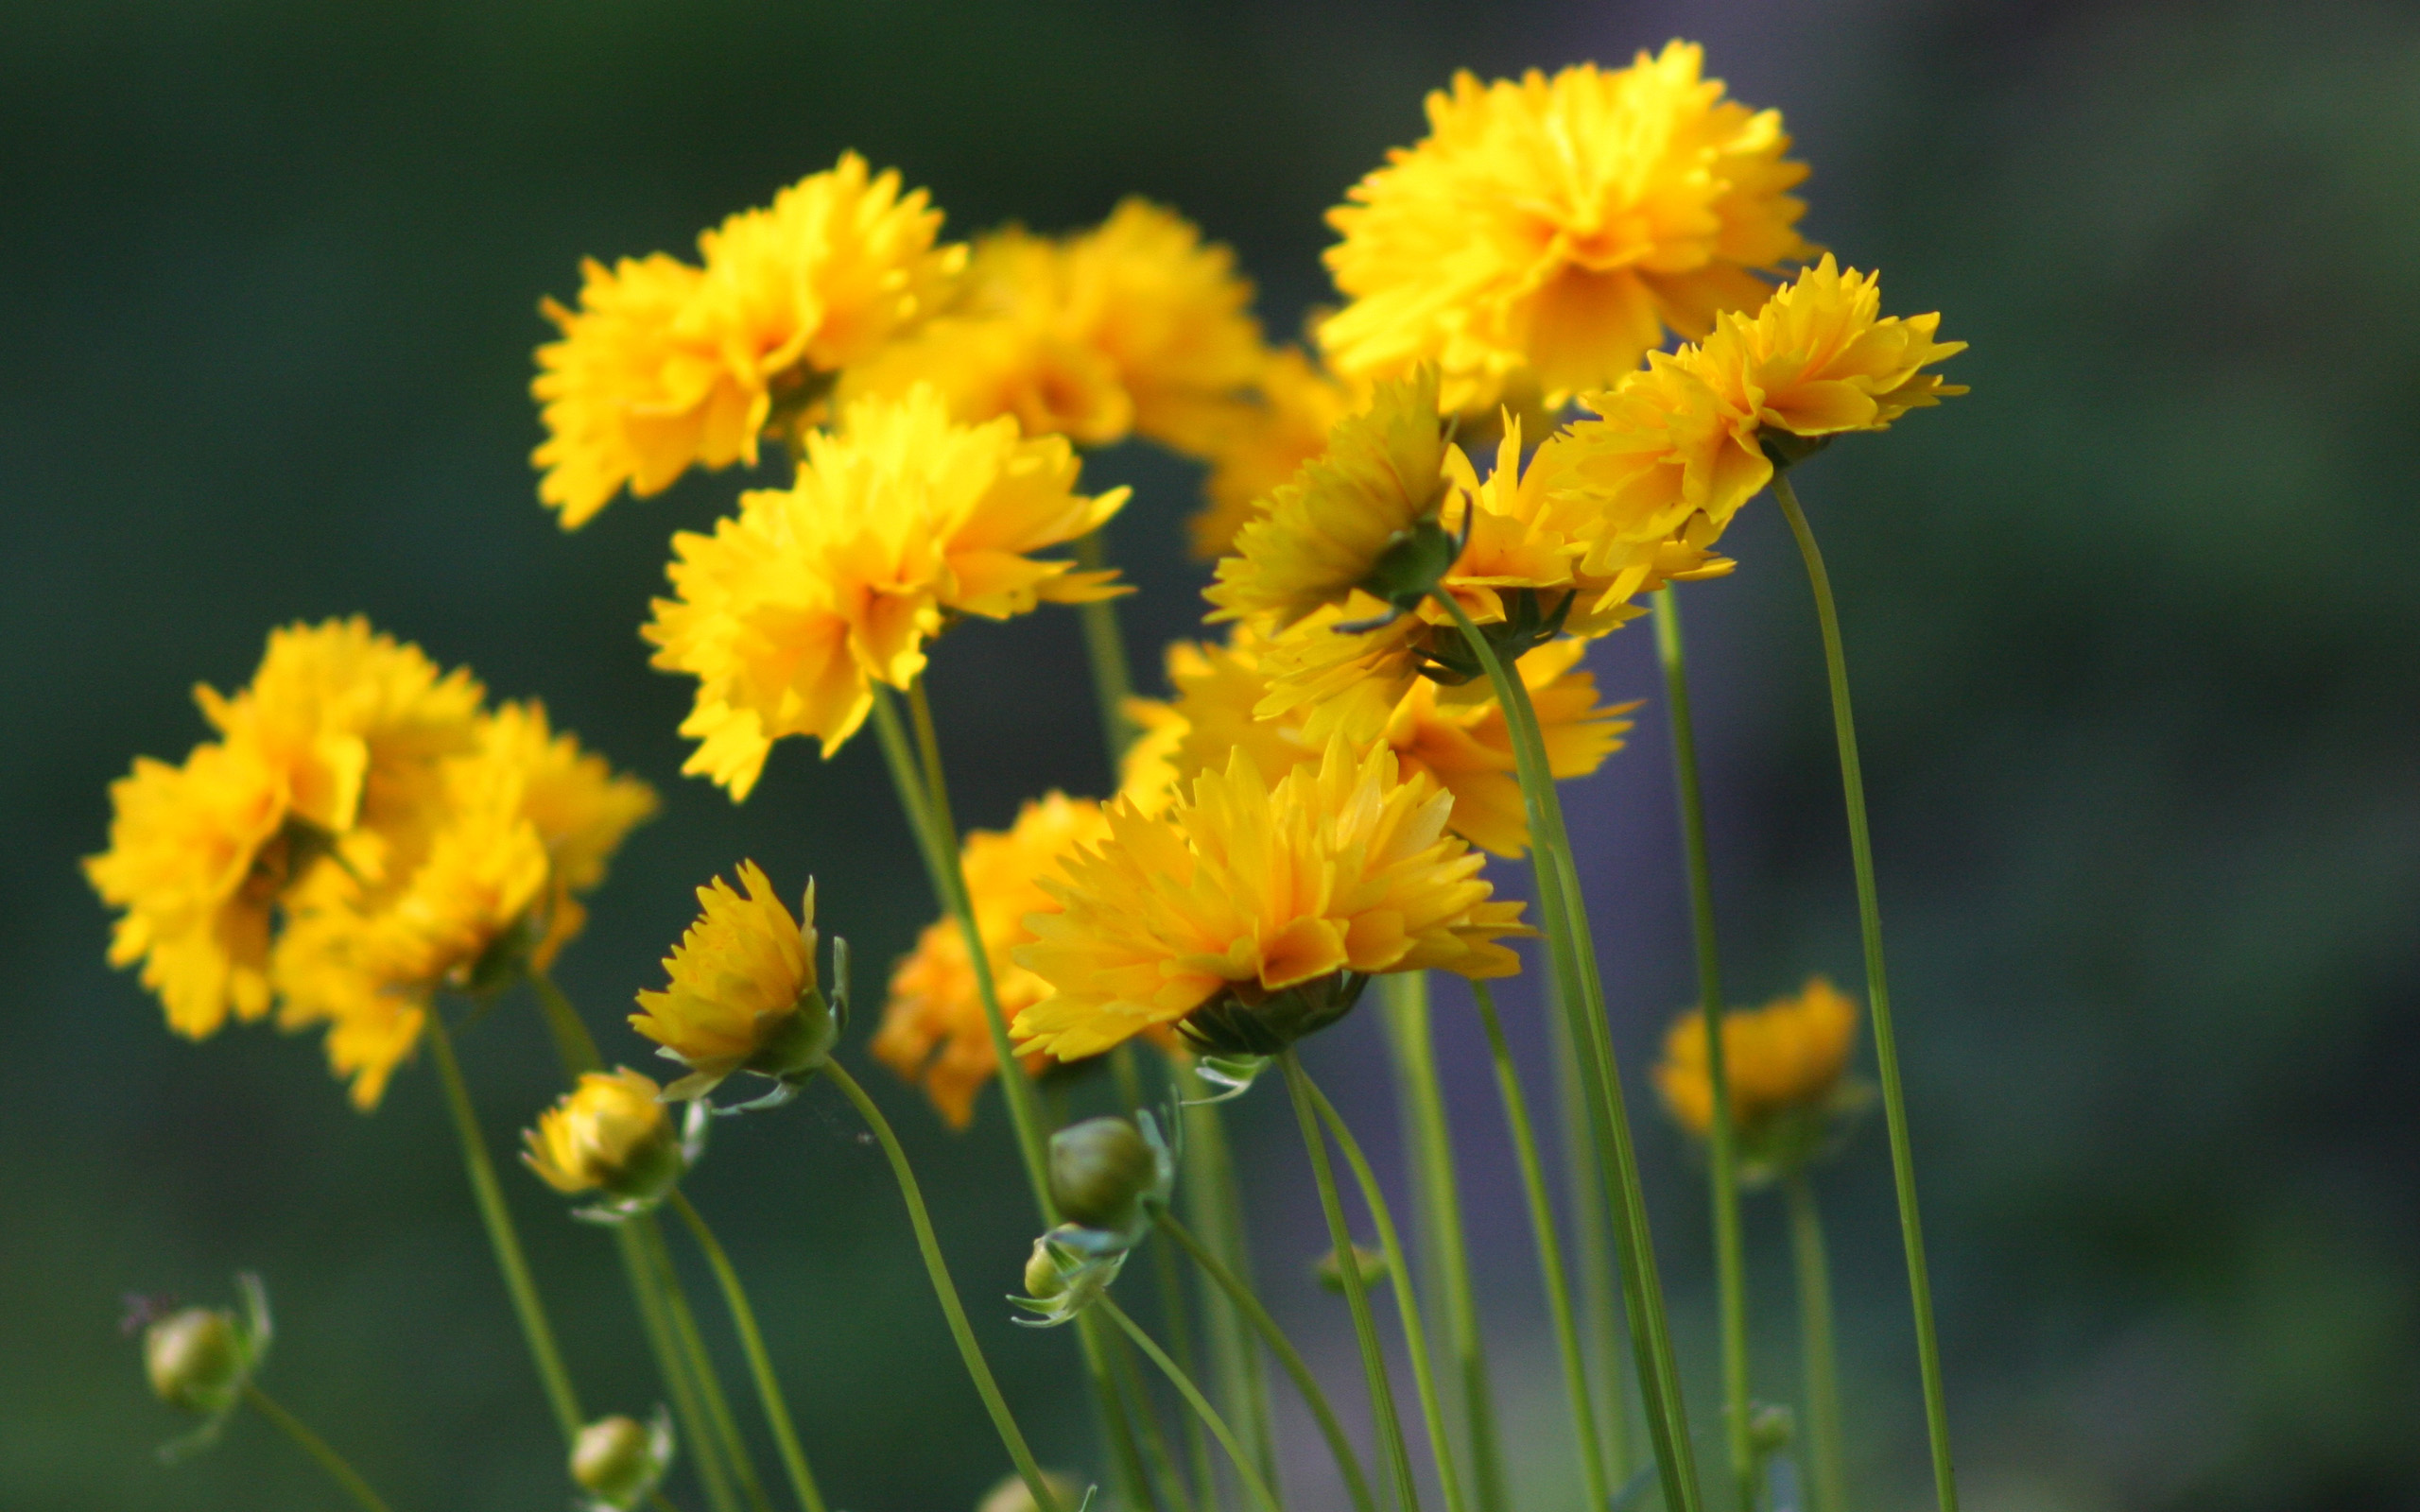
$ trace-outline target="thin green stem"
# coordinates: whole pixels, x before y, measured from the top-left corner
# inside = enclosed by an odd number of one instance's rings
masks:
[[[1668,587],[1651,595],[1655,642],[1667,689],[1672,753],[1682,829],[1711,1100],[1709,1166],[1725,1409],[1724,1427],[1731,1471],[1741,1512],[1754,1512],[1757,1501],[1757,1458],[1751,1436],[1750,1375],[1745,1264],[1737,1178],[1737,1161],[1722,1022],[1723,1003],[1703,800],[1697,758],[1683,633],[1675,592]]]
[[[1250,1271],[1249,1249],[1238,1186],[1219,1105],[1194,1100],[1182,1107],[1189,1168],[1182,1200],[1213,1254],[1238,1275]],[[1268,1385],[1254,1340],[1236,1298],[1213,1287],[1203,1300],[1214,1369],[1224,1409],[1253,1448],[1265,1480],[1281,1490]],[[1185,1092],[1202,1091],[1190,1070],[1171,1062],[1170,1073]]]
[[[1871,1019],[1881,1083],[1897,1202],[1910,1284],[1936,1494],[1941,1512],[1957,1512],[1958,1503],[1939,1348],[1887,978],[1867,811],[1843,647],[1832,589],[1823,558],[1787,474],[1776,472],[1771,485],[1802,552],[1815,602],[1824,652],[1858,896]]]
[[[1393,1497],[1401,1512],[1418,1512],[1418,1497],[1405,1437],[1396,1412],[1383,1348],[1369,1303],[1308,1081],[1295,1051],[1289,1047],[1278,1057],[1314,1174],[1315,1183],[1342,1280],[1362,1361],[1376,1432],[1385,1455]]]
[[[1542,1282],[1557,1338],[1588,1508],[1608,1508],[1614,1486],[1605,1466],[1588,1380],[1584,1349],[1570,1296],[1561,1242],[1528,1101],[1490,989],[1483,981],[1472,982],[1473,994],[1488,1039],[1498,1088],[1515,1150],[1538,1252]]]
[[[1132,693],[1132,678],[1114,600],[1097,599],[1080,606],[1091,673],[1101,717],[1111,784],[1117,783],[1124,753],[1136,732],[1125,708]],[[1105,526],[1077,540],[1074,552],[1080,568],[1090,573],[1106,567]]]
[[[1467,1503],[1459,1466],[1453,1452],[1409,1260],[1381,1185],[1341,1115],[1304,1071],[1302,1082],[1342,1153],[1373,1217],[1390,1269],[1390,1280],[1414,1376],[1416,1393],[1448,1512],[1465,1512]]]
[[[928,1277],[964,1365],[1014,1466],[1041,1512],[1063,1512],[1052,1486],[1043,1473],[998,1387],[969,1322],[941,1250],[918,1181],[890,1125],[869,1095],[837,1060],[826,1062],[822,1073],[838,1087],[873,1131],[883,1149],[904,1200]]]
[[[1168,1247],[1152,1246],[1155,1289],[1173,1354],[1187,1375],[1199,1379],[1201,1371],[1181,1261]],[[1211,1442],[1199,1417],[1186,1417],[1187,1448],[1194,1493],[1205,1507],[1217,1504],[1217,1486]],[[1144,1108],[1144,1090],[1132,1041],[1111,1051],[1112,1068],[1121,1100],[1131,1113]]]
[[[389,1512],[386,1503],[342,1456],[290,1412],[249,1381],[242,1389],[245,1400],[274,1424],[322,1469],[365,1512]]]
[[[1549,1039],[1558,1128],[1577,1257],[1582,1315],[1591,1351],[1586,1365],[1603,1383],[1602,1427],[1606,1470],[1610,1483],[1616,1487],[1629,1483],[1634,1461],[1630,1407],[1633,1375],[1624,1363],[1629,1354],[1622,1338],[1623,1299],[1614,1245],[1608,1228],[1607,1186],[1596,1157],[1591,1104],[1580,1060],[1580,1051],[1567,1018],[1558,1013],[1545,1014]]]
[[[943,773],[938,733],[925,679],[919,677],[910,686],[908,697],[920,761],[925,779],[929,823],[956,848],[959,833],[956,823]]]
[[[1801,1347],[1814,1512],[1848,1512],[1841,1411],[1840,1399],[1831,1292],[1825,1241],[1812,1187],[1803,1171],[1791,1174],[1787,1184],[1802,1342]]]
[[[499,1184],[451,1040],[439,1013],[432,1008],[425,1016],[426,1031],[446,1103],[462,1147],[466,1171],[512,1305],[549,1404],[567,1446],[575,1442],[584,1420]]]
[[[669,1204],[691,1232],[721,1288],[771,1433],[794,1491],[804,1512],[826,1512],[824,1503],[803,1451],[752,1310],[739,1278],[725,1250],[693,1203],[676,1186],[669,1194]]]
[[[1450,593],[1435,595],[1461,630],[1490,679],[1507,718],[1530,825],[1533,860],[1556,987],[1576,1043],[1602,1173],[1608,1180],[1614,1236],[1625,1282],[1624,1297],[1642,1399],[1668,1509],[1671,1512],[1700,1512],[1700,1496],[1685,1411],[1638,1168],[1604,1009],[1601,984],[1575,861],[1537,720],[1524,682],[1503,664],[1490,643]]]
[[[1228,1453],[1235,1469],[1263,1512],[1283,1512],[1280,1503],[1230,1429],[1191,1378],[1104,1292],[1097,1302],[1133,1342],[1161,1369]]]
[[[938,820],[931,808],[930,793],[945,788],[937,743],[925,750],[922,761],[910,746],[889,688],[875,684],[872,713],[902,811],[916,840],[941,909],[959,924],[1000,1074],[999,1079],[1021,1159],[1043,1228],[1053,1227],[1059,1218],[1048,1190],[1046,1153],[1035,1091],[1011,1044],[989,958],[975,919],[964,879],[957,836]],[[1101,1327],[1080,1314],[1077,1321],[1079,1342],[1089,1384],[1130,1504],[1144,1506],[1149,1488],[1141,1452],[1110,1371]]]
[[[1318,1381],[1295,1347],[1244,1281],[1226,1266],[1213,1251],[1171,1213],[1162,1211],[1157,1215],[1157,1228],[1181,1247],[1254,1329],[1299,1390],[1336,1462],[1357,1512],[1375,1512],[1375,1501],[1350,1441]]]
[[[1133,1359],[1129,1343],[1113,1332],[1108,1337],[1108,1355],[1121,1395],[1129,1403],[1141,1429],[1140,1442],[1158,1503],[1175,1512],[1193,1512],[1193,1501],[1172,1455],[1149,1384]]]
[[[671,1251],[659,1225],[646,1230],[653,1262],[664,1284],[668,1315],[700,1388],[701,1400],[714,1429],[715,1439],[733,1469],[742,1491],[754,1512],[773,1512],[773,1506],[715,1367],[714,1361],[681,1282]],[[642,1221],[654,1225],[652,1217]]]
[[[685,1454],[694,1461],[712,1512],[737,1512],[738,1504],[724,1458],[725,1447],[715,1437],[662,1295],[666,1282],[650,1258],[644,1230],[654,1227],[650,1215],[614,1228],[615,1244],[652,1352],[667,1388]],[[575,1082],[581,1074],[601,1070],[602,1062],[596,1043],[573,1005],[547,972],[533,971],[528,976],[567,1077]]]

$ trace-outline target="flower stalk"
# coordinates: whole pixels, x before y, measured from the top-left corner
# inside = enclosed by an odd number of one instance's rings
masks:
[[[1082,603],[1079,610],[1087,650],[1087,658],[1101,719],[1111,783],[1115,784],[1125,752],[1137,731],[1126,710],[1132,694],[1132,671],[1114,599],[1100,598]],[[1075,540],[1075,557],[1080,570],[1094,573],[1106,567],[1105,526]]]
[[[1833,1314],[1826,1246],[1812,1185],[1803,1170],[1790,1175],[1786,1186],[1801,1329],[1801,1346],[1813,1512],[1846,1512],[1848,1505]]]
[[[1224,1449],[1254,1503],[1264,1512],[1282,1512],[1281,1505],[1229,1427],[1191,1378],[1105,1293],[1098,1302],[1110,1317],[1164,1373]]]
[[[701,1214],[684,1194],[675,1188],[668,1200],[705,1256],[722,1290],[768,1422],[794,1492],[804,1512],[826,1512],[825,1504],[801,1446],[752,1309],[735,1267]]]
[[[326,1472],[364,1512],[389,1512],[387,1504],[341,1454],[256,1384],[248,1381],[243,1386],[243,1400],[271,1422]]]

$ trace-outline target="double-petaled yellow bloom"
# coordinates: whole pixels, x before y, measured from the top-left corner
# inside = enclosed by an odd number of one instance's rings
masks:
[[[1261,512],[1268,496],[1325,450],[1333,427],[1366,404],[1369,396],[1324,371],[1298,349],[1288,347],[1268,353],[1245,404],[1232,408],[1207,438],[1203,454],[1211,468],[1204,481],[1205,506],[1186,523],[1190,543],[1195,556],[1212,560],[1229,552],[1240,528]]]
[[[1484,84],[1466,73],[1426,100],[1430,134],[1367,176],[1328,217],[1342,238],[1325,256],[1346,305],[1320,325],[1318,338],[1336,370],[1354,377],[1393,377],[1425,361],[1441,365],[1447,408],[1493,404],[1507,383],[1526,374],[1556,404],[1574,391],[1609,386],[1670,332],[1701,336],[1722,310],[1756,308],[1768,290],[1755,274],[1799,259],[1810,250],[1793,228],[1805,206],[1785,192],[1805,177],[1777,113],[1726,100],[1721,83],[1702,77],[1702,49],[1676,42],[1617,72],[1587,65]]]
[[[524,1161],[549,1185],[566,1195],[596,1190],[624,1202],[648,1203],[661,1196],[682,1175],[685,1161],[656,1082],[636,1072],[619,1068],[612,1073],[583,1073],[574,1090],[542,1113],[535,1127],[524,1131]]]
[[[1844,433],[1884,429],[1907,412],[1966,390],[1923,369],[1965,349],[1963,342],[1937,342],[1938,315],[1882,317],[1877,275],[1841,270],[1827,254],[1753,315],[1725,315],[1703,344],[1651,356],[1650,366],[1583,402],[1597,414],[1570,432],[1563,505],[1597,521],[1591,561],[1615,559],[1643,545],[1691,534],[1710,541],[1774,474],[1776,454],[1787,460]]]
[[[531,387],[549,436],[532,456],[544,472],[539,494],[569,529],[585,522],[625,487],[640,497],[662,490],[690,466],[754,462],[761,438],[809,419],[838,372],[865,361],[932,311],[965,258],[963,247],[935,245],[942,217],[921,190],[903,195],[897,173],[875,174],[854,153],[778,194],[769,207],[740,212],[700,236],[700,266],[661,253],[607,266],[589,261],[577,309],[544,302],[562,339],[538,349],[540,371]]]
[[[999,1064],[963,932],[953,919],[929,923],[892,973],[883,1021],[869,1049],[904,1078],[918,1083],[952,1127],[966,1126],[979,1090],[997,1073]],[[1099,803],[1054,792],[1023,807],[1010,831],[970,831],[962,847],[961,866],[1002,1014],[1011,1021],[1050,994],[1046,983],[1014,959],[1015,949],[1034,939],[1025,917],[1053,904],[1044,886],[1080,845],[1096,842],[1110,833]],[[1021,1057],[1028,1073],[1041,1071],[1048,1057],[1037,1052]]]
[[[1724,1069],[1734,1119],[1746,1131],[1793,1110],[1821,1109],[1841,1082],[1855,1042],[1858,1006],[1821,977],[1814,977],[1797,996],[1778,999],[1756,1009],[1731,1009],[1722,1014]],[[1693,1011],[1675,1020],[1667,1034],[1664,1057],[1652,1070],[1654,1084],[1675,1121],[1701,1137],[1710,1129],[1713,1107],[1703,1015]]]
[[[873,397],[848,404],[838,432],[810,434],[797,480],[789,490],[751,491],[711,535],[676,535],[672,599],[659,599],[644,634],[659,647],[653,664],[699,678],[696,704],[681,731],[701,743],[683,769],[708,775],[740,799],[753,788],[774,740],[792,734],[816,736],[827,757],[859,728],[872,707],[873,682],[905,688],[923,672],[926,642],[958,614],[1004,619],[1046,601],[1079,602],[1114,593],[1106,574],[1076,573],[1068,562],[1030,555],[1095,530],[1125,503],[1123,488],[1091,498],[1074,492],[1080,464],[1063,437],[1021,438],[1010,418],[969,426],[952,419],[939,394],[922,386],[899,399]]]
[[[1046,887],[1059,905],[1028,918],[1036,939],[1014,956],[1049,985],[1054,995],[1019,1014],[1013,1027],[1020,1045],[1069,1059],[1098,1053],[1157,1025],[1183,1024],[1195,1039],[1220,1048],[1268,1052],[1343,1013],[1369,974],[1437,968],[1474,977],[1511,975],[1519,964],[1500,937],[1522,932],[1519,902],[1492,902],[1480,857],[1445,831],[1452,799],[1423,773],[1401,777],[1393,751],[1381,747],[1361,757],[1338,741],[1316,766],[1299,766],[1272,785],[1240,750],[1223,771],[1206,772],[1156,816],[1122,798],[1107,808],[1108,838],[1078,849]]]
[[[675,1100],[701,1096],[733,1074],[746,1070],[779,1081],[798,1077],[821,1066],[837,1036],[838,1024],[818,986],[813,883],[805,890],[803,915],[794,919],[753,861],[742,861],[737,871],[744,894],[718,878],[696,890],[702,911],[664,963],[669,980],[666,988],[636,995],[642,1012],[630,1016],[631,1025],[691,1071],[663,1093]]]
[[[842,391],[901,394],[921,381],[935,386],[962,421],[1014,415],[1027,435],[1058,434],[1086,447],[1107,446],[1135,433],[1189,454],[1201,454],[1259,374],[1264,354],[1259,327],[1249,313],[1253,286],[1236,273],[1231,249],[1202,243],[1197,227],[1163,207],[1130,198],[1098,228],[1053,239],[1012,227],[976,239],[965,275],[941,318],[848,376]]]

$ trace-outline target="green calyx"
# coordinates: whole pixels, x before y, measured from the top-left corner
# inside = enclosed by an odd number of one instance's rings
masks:
[[[1409,612],[1435,589],[1460,556],[1464,541],[1445,530],[1433,512],[1393,534],[1381,551],[1370,573],[1355,586],[1387,602],[1396,612]]]
[[[1509,667],[1523,656],[1560,635],[1578,593],[1569,590],[1548,601],[1536,589],[1523,588],[1502,594],[1506,618],[1478,627],[1501,662]],[[1421,662],[1420,675],[1443,686],[1460,686],[1484,676],[1484,669],[1462,635],[1448,631],[1413,649]]]
[[[1341,1019],[1357,1004],[1370,978],[1364,974],[1342,970],[1270,994],[1251,983],[1235,984],[1197,1008],[1178,1024],[1181,1033],[1194,1045],[1215,1056],[1275,1056],[1301,1039]]]

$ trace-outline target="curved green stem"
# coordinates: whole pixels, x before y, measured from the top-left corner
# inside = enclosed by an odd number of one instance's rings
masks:
[[[1117,785],[1124,753],[1136,732],[1125,709],[1132,691],[1132,679],[1114,600],[1098,598],[1080,607],[1091,674],[1101,716],[1112,788]],[[1105,525],[1075,541],[1075,556],[1080,570],[1097,572],[1106,566]]]
[[[667,1199],[705,1256],[722,1291],[769,1424],[793,1489],[804,1512],[826,1512],[825,1504],[804,1456],[752,1307],[734,1265],[695,1205],[675,1186]]]
[[[1170,1381],[1228,1453],[1233,1466],[1262,1512],[1283,1512],[1279,1503],[1230,1429],[1194,1382],[1105,1292],[1098,1299],[1098,1304]]]
[[[1304,1071],[1302,1082],[1342,1153],[1370,1211],[1390,1267],[1390,1280],[1414,1376],[1416,1393],[1446,1503],[1452,1512],[1464,1512],[1467,1503],[1447,1430],[1427,1337],[1406,1249],[1381,1185],[1341,1115]]]
[[[1669,1512],[1700,1512],[1700,1495],[1685,1411],[1637,1163],[1604,1009],[1601,983],[1573,853],[1533,707],[1522,679],[1503,664],[1493,645],[1450,593],[1435,594],[1488,675],[1506,716],[1530,830],[1532,856],[1557,991],[1579,1053],[1575,1058],[1584,1082],[1600,1169],[1607,1180],[1615,1240],[1623,1274],[1625,1302],[1645,1414]]]
[[[1667,689],[1671,741],[1684,845],[1711,1102],[1709,1164],[1725,1407],[1724,1427],[1731,1471],[1741,1512],[1754,1512],[1757,1501],[1757,1460],[1751,1435],[1750,1376],[1744,1247],[1741,1228],[1736,1143],[1722,1023],[1723,1004],[1703,801],[1697,758],[1683,636],[1675,592],[1668,587],[1651,595],[1655,642]]]
[[[1192,1222],[1201,1227],[1203,1244],[1235,1273],[1250,1273],[1250,1260],[1240,1195],[1219,1105],[1197,1100],[1182,1105],[1189,1171],[1182,1199]],[[1223,1408],[1252,1446],[1265,1480],[1281,1491],[1268,1385],[1251,1331],[1238,1302],[1231,1294],[1215,1290],[1203,1298],[1207,1331]],[[1171,1061],[1168,1066],[1180,1097],[1206,1091],[1189,1069]]]
[[[332,1478],[366,1512],[389,1512],[387,1504],[347,1461],[307,1426],[253,1383],[247,1382],[243,1389],[244,1400],[282,1431]]]
[[[681,1280],[668,1246],[653,1215],[646,1215],[626,1226],[638,1230],[663,1291],[668,1322],[689,1364],[713,1435],[700,1442],[712,1444],[728,1464],[750,1506],[757,1512],[772,1512],[772,1504],[728,1400]]]
[[[1887,980],[1868,818],[1843,647],[1832,589],[1823,558],[1787,474],[1776,472],[1771,485],[1801,550],[1814,597],[1824,651],[1858,896],[1870,1013],[1878,1065],[1910,1293],[1936,1494],[1941,1512],[1957,1512],[1958,1503],[1938,1341]]]
[[[1393,1496],[1401,1512],[1418,1512],[1417,1489],[1387,1371],[1387,1364],[1341,1204],[1309,1084],[1295,1051],[1289,1047],[1278,1057],[1310,1161],[1322,1211],[1327,1224],[1362,1360],[1377,1436],[1384,1451]]]
[[[1538,1252],[1542,1281],[1556,1333],[1588,1508],[1609,1508],[1614,1486],[1605,1464],[1588,1382],[1585,1355],[1570,1295],[1562,1246],[1528,1102],[1490,990],[1483,981],[1470,984],[1490,1045],[1499,1091],[1515,1150]]]
[[[477,1207],[549,1405],[567,1446],[575,1442],[584,1420],[507,1206],[449,1035],[434,1006],[425,1015],[426,1032],[448,1108],[461,1144],[465,1165]]]
[[[1787,1184],[1802,1335],[1802,1356],[1814,1512],[1848,1512],[1832,1302],[1825,1241],[1812,1187],[1803,1171],[1791,1174]]]
[[[1454,1163],[1450,1125],[1435,1053],[1426,971],[1392,973],[1380,979],[1386,1036],[1396,1073],[1426,1255],[1432,1262],[1423,1279],[1443,1299],[1446,1341],[1458,1370],[1465,1436],[1478,1512],[1504,1512],[1506,1498],[1494,1403],[1465,1235],[1463,1209]]]
[[[1185,1251],[1255,1330],[1299,1390],[1337,1464],[1357,1512],[1375,1512],[1375,1501],[1350,1441],[1320,1384],[1297,1349],[1247,1285],[1174,1215],[1163,1210],[1156,1216],[1156,1228]]]
[[[1200,1378],[1200,1365],[1180,1259],[1165,1246],[1152,1246],[1155,1290],[1174,1357],[1188,1377]],[[1216,1506],[1217,1486],[1209,1438],[1198,1415],[1185,1418],[1190,1473],[1196,1495],[1204,1506]],[[1118,1045],[1109,1056],[1120,1100],[1131,1113],[1145,1108],[1144,1091],[1132,1041]]]
[[[1604,1384],[1601,1430],[1608,1482],[1616,1488],[1630,1482],[1634,1460],[1630,1408],[1634,1373],[1623,1364],[1630,1353],[1623,1342],[1623,1299],[1614,1245],[1608,1228],[1607,1185],[1597,1159],[1590,1097],[1580,1063],[1581,1053],[1567,1018],[1559,1013],[1547,1013],[1558,1131],[1577,1259],[1581,1314],[1590,1350],[1585,1364]]]
[[[1107,1355],[1120,1394],[1132,1409],[1133,1418],[1140,1427],[1139,1439],[1153,1496],[1170,1512],[1194,1512],[1192,1500],[1169,1449],[1167,1439],[1160,1422],[1157,1405],[1127,1341],[1113,1332],[1107,1339]]]
[[[881,1144],[905,1203],[930,1281],[966,1368],[1014,1466],[1041,1512],[1063,1512],[1053,1489],[1040,1469],[995,1381],[967,1318],[939,1245],[919,1184],[890,1125],[860,1085],[837,1060],[827,1062],[822,1071],[859,1113]]]

